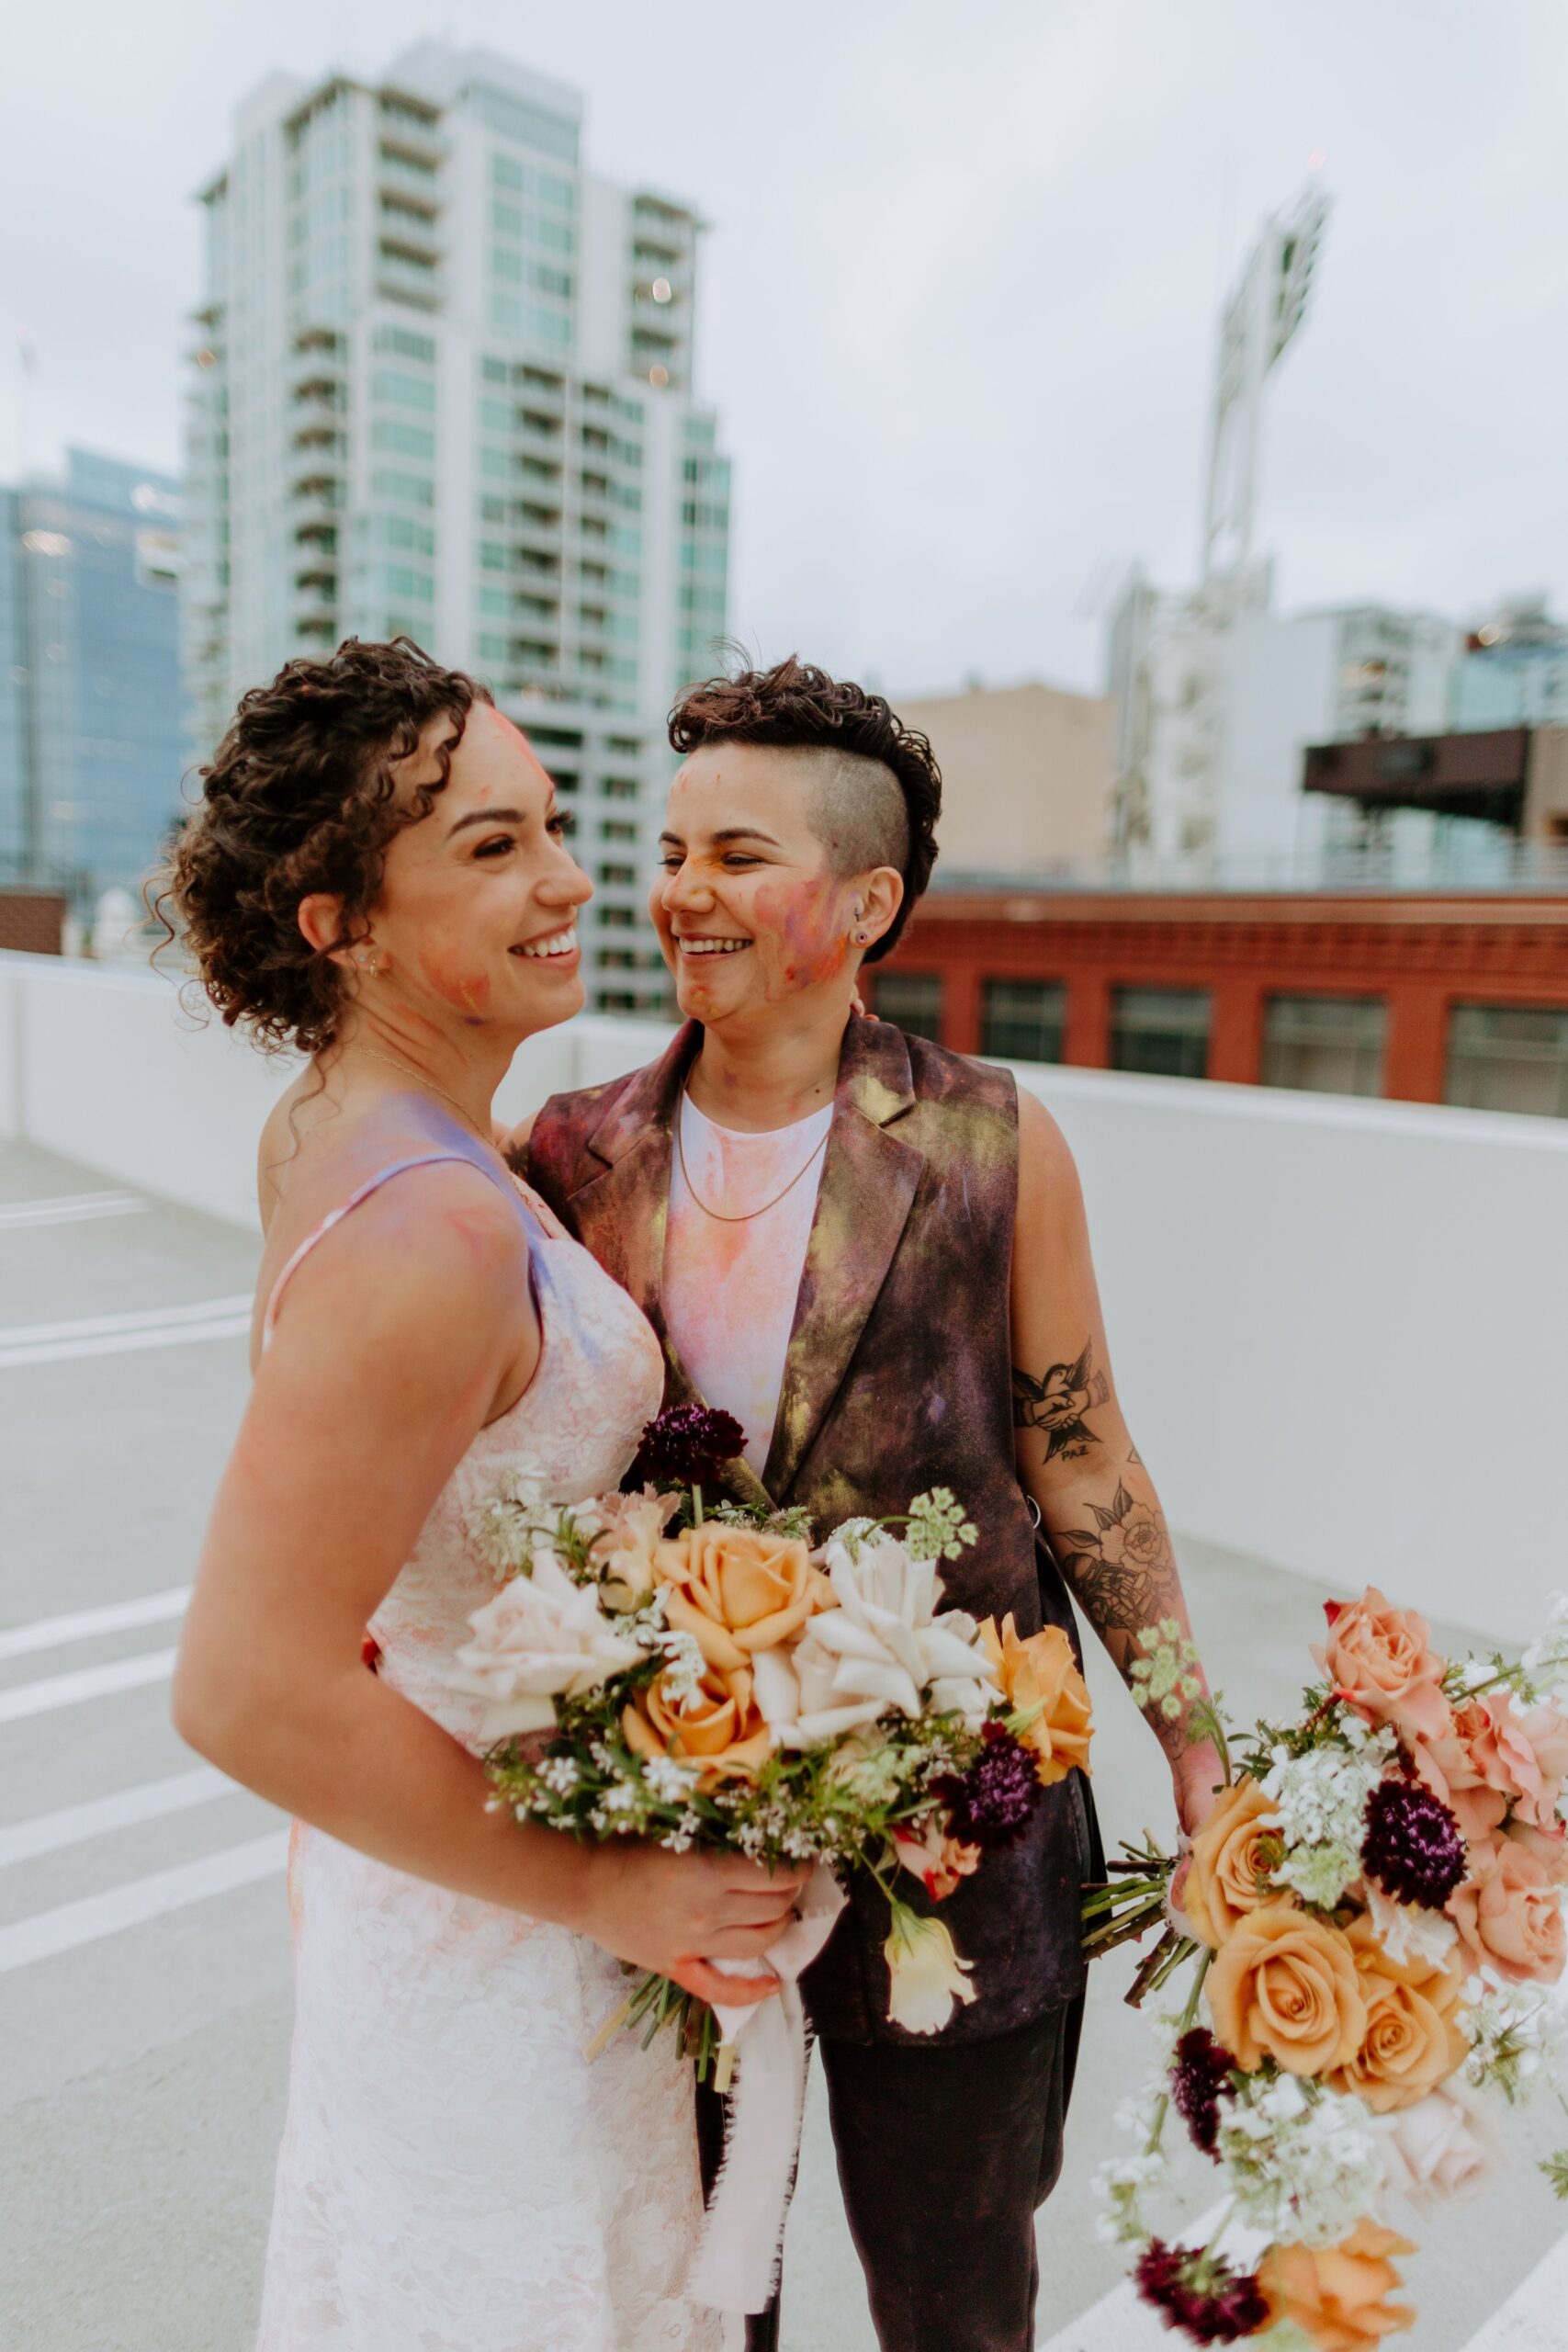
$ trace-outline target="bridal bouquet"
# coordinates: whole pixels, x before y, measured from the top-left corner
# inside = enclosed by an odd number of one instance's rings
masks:
[[[1168,1622],[1138,1634],[1138,1698],[1219,1747],[1226,1782],[1193,1848],[1179,1914],[1168,1893],[1176,1864],[1151,1841],[1129,1849],[1085,1905],[1091,1952],[1164,1925],[1129,1998],[1135,2001],[1190,1962],[1194,1977],[1182,2012],[1161,2020],[1160,2070],[1122,2116],[1140,2150],[1102,2168],[1103,2234],[1135,2250],[1139,2294],[1199,2345],[1258,2336],[1266,2343],[1348,2352],[1414,2324],[1393,2259],[1416,2249],[1389,2222],[1392,2206],[1422,2207],[1471,2188],[1486,2169],[1492,2143],[1474,2095],[1492,2090],[1509,2102],[1556,2075],[1568,1878],[1562,1791],[1568,1769],[1568,1602],[1520,1660],[1443,1657],[1431,1648],[1427,1623],[1370,1588],[1359,1602],[1327,1604],[1328,1634],[1300,1716],[1238,1741],[1191,1677],[1192,1651]],[[1201,2245],[1170,2243],[1150,2232],[1142,2201],[1166,2173],[1165,2129],[1173,2108],[1196,2150],[1220,2170],[1224,2211]],[[1559,2196],[1568,2196],[1568,2150],[1542,2166]]]
[[[764,1864],[816,1862],[840,1877],[867,1871],[888,1900],[889,2017],[912,2032],[937,2031],[974,1992],[947,1928],[899,1896],[897,1871],[910,1870],[938,1900],[980,1866],[985,1849],[1017,1837],[1045,1785],[1087,1764],[1090,1709],[1066,1636],[1055,1627],[1029,1638],[940,1605],[940,1566],[980,1539],[948,1490],[933,1488],[896,1521],[849,1520],[815,1547],[803,1512],[757,1513],[728,1501],[705,1510],[703,1488],[743,1442],[731,1417],[696,1407],[670,1410],[649,1424],[633,1472],[642,1487],[564,1507],[539,1502],[524,1475],[514,1474],[471,1515],[470,1534],[502,1582],[495,1599],[474,1614],[447,1680],[481,1700],[493,1804],[585,1839],[654,1838],[672,1851],[728,1848]],[[678,1986],[649,1977],[609,2026],[680,2024],[705,2075],[713,2049],[712,2016]],[[718,2052],[720,2087],[728,2081],[728,2049]]]

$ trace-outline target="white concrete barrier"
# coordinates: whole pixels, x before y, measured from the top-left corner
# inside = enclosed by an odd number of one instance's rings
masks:
[[[1447,1620],[1520,1639],[1535,1629],[1551,1589],[1568,1585],[1568,1540],[1559,1492],[1568,1394],[1568,1123],[1037,1067],[1018,1073],[1061,1120],[1081,1170],[1115,1366],[1131,1420],[1178,1528],[1350,1590],[1370,1580]],[[236,1222],[253,1220],[254,1137],[289,1066],[257,1055],[216,1023],[193,1027],[166,978],[41,957],[0,956],[0,1134],[22,1136],[112,1178]],[[612,1078],[662,1050],[664,1025],[591,1016],[528,1042],[498,1098],[502,1115],[517,1119],[553,1091]]]

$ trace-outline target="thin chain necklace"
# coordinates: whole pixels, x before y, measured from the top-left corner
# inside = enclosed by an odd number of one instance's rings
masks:
[[[825,1133],[800,1168],[779,1193],[758,1207],[739,1215],[729,1215],[710,1207],[697,1192],[689,1172],[683,1148],[683,1114],[690,1098],[682,1085],[675,1123],[677,1150],[682,1174],[687,1189],[698,1208],[712,1220],[728,1223],[750,1222],[777,1205],[798,1184],[827,1145],[829,1132]]]
[[[377,1059],[412,1079],[422,1087],[427,1087],[442,1096],[457,1110],[466,1125],[483,1142],[490,1143],[491,1139],[483,1135],[463,1104],[446,1090],[412,1066],[355,1041],[344,1050],[355,1051]]]

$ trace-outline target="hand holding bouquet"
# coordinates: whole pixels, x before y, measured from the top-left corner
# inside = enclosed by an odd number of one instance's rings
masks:
[[[1213,1704],[1184,1687],[1190,1660],[1174,1624],[1140,1634],[1139,1697],[1218,1745],[1226,1785],[1192,1844],[1180,1917],[1170,1919],[1166,1894],[1176,1865],[1150,1838],[1124,1855],[1085,1905],[1090,1951],[1163,1928],[1128,1996],[1135,2003],[1190,1962],[1194,1977],[1181,2014],[1162,2020],[1162,2069],[1127,2115],[1141,2152],[1102,2168],[1106,2235],[1137,2249],[1136,2287],[1169,2324],[1204,2345],[1256,2335],[1331,2348],[1364,2344],[1413,2324],[1392,2258],[1415,2249],[1388,2222],[1391,2205],[1419,2206],[1471,2188],[1488,2166],[1490,2143],[1471,2096],[1488,2087],[1515,2101],[1531,2076],[1551,2077],[1561,2009],[1548,1988],[1564,1973],[1568,1842],[1561,1806],[1568,1761],[1568,1606],[1519,1661],[1444,1658],[1432,1648],[1426,1622],[1370,1589],[1358,1603],[1327,1603],[1328,1634],[1300,1716],[1239,1741]],[[1173,2107],[1198,2152],[1220,2167],[1229,2197],[1224,2222],[1202,2248],[1166,2243],[1143,2220],[1142,2198],[1165,2174],[1164,2132]],[[1233,2221],[1262,2249],[1243,2260],[1221,2245]],[[1559,2195],[1568,2196],[1568,2151],[1544,2166]]]
[[[1010,1616],[1001,1627],[941,1606],[941,1564],[980,1541],[946,1489],[921,1496],[897,1521],[848,1521],[815,1549],[803,1514],[705,1509],[702,1488],[741,1439],[729,1416],[688,1407],[650,1423],[634,1472],[649,1476],[640,1492],[545,1507],[514,1477],[473,1514],[472,1538],[503,1580],[496,1599],[477,1613],[447,1679],[483,1701],[495,1804],[585,1839],[652,1838],[670,1851],[729,1850],[763,1864],[867,1871],[889,1901],[890,2017],[911,2032],[937,2031],[974,1991],[946,1928],[897,1894],[897,1870],[908,1868],[938,1900],[1026,1824],[1043,1786],[1088,1763],[1089,1702],[1065,1634],[1055,1628],[1021,1639]],[[712,2021],[679,1985],[649,1978],[630,1996],[626,2018],[650,2031],[672,2018],[687,2031],[704,2071],[712,2053]]]

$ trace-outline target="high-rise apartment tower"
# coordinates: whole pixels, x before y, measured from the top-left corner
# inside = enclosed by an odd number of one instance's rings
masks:
[[[661,717],[679,686],[711,667],[726,624],[729,480],[713,414],[692,396],[698,218],[691,207],[657,190],[615,186],[583,168],[579,94],[486,51],[424,44],[404,54],[379,82],[337,72],[313,85],[274,76],[241,107],[229,164],[201,193],[206,222],[205,290],[191,374],[185,648],[199,754],[208,754],[240,694],[291,655],[406,632],[446,662],[475,671],[529,734],[579,820],[578,852],[597,888],[582,925],[589,1001],[603,1010],[651,1008],[664,1000],[664,972],[640,913],[669,763]]]

